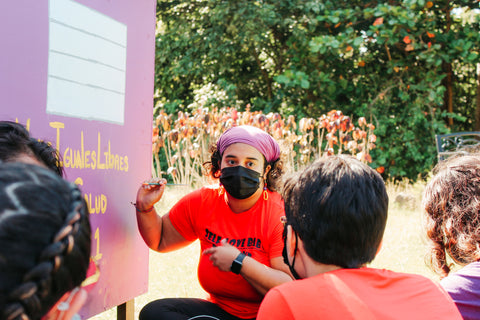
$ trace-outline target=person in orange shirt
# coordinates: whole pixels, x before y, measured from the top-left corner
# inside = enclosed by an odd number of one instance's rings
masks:
[[[175,204],[169,212],[163,216],[157,215],[154,205],[162,196],[166,183],[165,179],[151,179],[138,189],[136,205],[138,227],[145,242],[151,249],[161,252],[167,252],[186,246],[199,238],[202,252],[198,268],[199,282],[209,295],[207,299],[179,298],[162,299],[150,302],[140,311],[139,320],[180,319],[220,319],[225,320],[254,319],[264,295],[271,287],[293,280],[282,258],[283,242],[282,236],[283,228],[280,218],[284,215],[283,199],[275,190],[283,171],[280,158],[280,149],[278,143],[266,131],[250,126],[237,126],[226,130],[220,137],[212,153],[208,167],[212,177],[220,179],[220,184],[201,188],[187,195]]]
[[[287,180],[283,192],[286,216],[285,235],[285,260],[298,280],[277,286],[267,293],[260,307],[257,320],[273,319],[277,320],[296,319],[306,320],[323,319],[462,319],[461,315],[449,295],[437,284],[422,276],[366,267],[365,265],[373,260],[380,247],[387,219],[388,197],[383,180],[377,172],[351,156],[342,155],[326,157],[318,160],[296,175]]]

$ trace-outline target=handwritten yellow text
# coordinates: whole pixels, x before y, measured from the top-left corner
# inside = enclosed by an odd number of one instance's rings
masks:
[[[104,214],[107,210],[107,203],[108,203],[106,195],[102,194],[98,195],[92,195],[92,193],[83,193],[90,214],[100,214],[98,213]],[[75,180],[75,184],[82,186],[83,186],[83,180],[80,176]]]
[[[63,153],[63,166],[66,168],[89,169],[96,170],[112,170],[128,172],[129,167],[128,156],[124,156],[117,154],[111,152],[111,144],[109,139],[107,143],[108,149],[102,152],[104,144],[102,141],[100,132],[97,133],[97,149],[85,149],[84,139],[84,132],[81,130],[80,137],[80,149],[75,149],[70,147],[66,147]],[[57,150],[60,150],[60,145],[61,129],[65,128],[65,124],[58,122],[50,122],[50,126],[56,130],[56,146]]]

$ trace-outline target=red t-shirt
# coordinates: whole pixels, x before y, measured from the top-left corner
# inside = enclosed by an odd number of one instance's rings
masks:
[[[368,320],[377,319],[405,319],[409,320],[420,319],[436,319],[461,320],[462,318],[452,299],[439,285],[424,277],[419,275],[392,272],[387,270],[367,268],[359,269],[342,269],[322,274],[309,278],[283,284],[272,289],[266,295],[258,313],[257,320],[273,319],[277,320],[298,319],[307,320],[320,319],[325,320],[342,319]]]
[[[213,186],[201,188],[187,195],[178,202],[169,212],[169,217],[176,230],[187,240],[191,241],[199,239],[202,251],[220,243],[223,238],[227,238],[229,243],[259,262],[270,267],[270,259],[282,256],[283,244],[282,236],[283,226],[280,219],[284,214],[284,206],[280,194],[273,192],[268,192],[268,200],[263,200],[263,194],[253,207],[247,211],[240,213],[235,213],[231,211],[226,201],[224,194],[219,195],[218,186]],[[217,304],[226,311],[240,318],[252,318],[256,316],[262,297],[241,275],[236,275],[231,272],[223,272],[213,265],[208,256],[200,254],[198,270],[199,283],[210,296],[209,300]]]

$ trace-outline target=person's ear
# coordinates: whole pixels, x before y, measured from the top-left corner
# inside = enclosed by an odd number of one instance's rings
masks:
[[[376,257],[378,254],[381,250],[383,243],[383,239],[382,239],[378,247],[376,253]]]
[[[293,230],[291,226],[292,225],[287,225],[287,233],[286,237],[287,251],[288,256],[293,257],[295,254],[295,248],[296,242],[295,244],[296,238]]]
[[[272,166],[271,165],[267,165],[264,172],[263,179],[266,180],[267,178],[267,176],[269,172],[272,168]]]

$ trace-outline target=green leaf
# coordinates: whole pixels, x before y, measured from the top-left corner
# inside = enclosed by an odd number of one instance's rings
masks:
[[[363,38],[361,37],[356,37],[353,44],[354,44],[355,47],[358,47],[363,44]]]
[[[275,79],[278,83],[287,84],[288,84],[290,80],[287,76],[283,75],[278,75],[280,76],[276,76]]]
[[[308,80],[304,79],[302,79],[301,82],[301,87],[304,89],[308,89],[310,86],[310,82]]]
[[[467,61],[471,62],[473,62],[471,63],[476,62],[477,58],[478,60],[479,54],[476,52],[470,52],[467,58]]]

